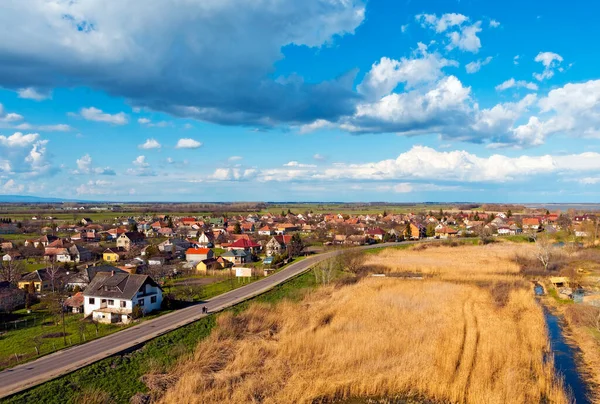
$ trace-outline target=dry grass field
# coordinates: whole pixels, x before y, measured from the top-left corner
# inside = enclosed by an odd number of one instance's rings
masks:
[[[560,382],[555,378],[552,361],[544,359],[549,347],[541,308],[536,304],[529,289],[520,284],[518,269],[510,260],[511,252],[501,245],[481,247],[433,248],[422,251],[391,250],[369,257],[370,264],[389,267],[393,271],[419,271],[433,275],[422,280],[367,277],[354,284],[324,286],[309,294],[299,303],[285,301],[273,306],[255,304],[241,314],[224,313],[218,319],[218,325],[209,338],[200,343],[192,356],[183,360],[170,375],[155,375],[162,383],[155,396],[164,403],[296,403],[329,402],[359,397],[414,397],[440,402],[476,403],[568,403]]]

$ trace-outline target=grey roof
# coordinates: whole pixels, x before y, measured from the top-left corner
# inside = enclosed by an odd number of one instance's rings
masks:
[[[235,250],[230,250],[223,254],[222,256],[225,257],[243,257],[247,256],[247,252],[244,250],[237,250],[233,249]]]
[[[154,286],[159,286],[148,275],[144,275],[124,273],[112,273],[102,272],[97,274],[86,288],[84,292],[84,296],[100,297],[126,299],[132,299],[143,286],[148,283]]]

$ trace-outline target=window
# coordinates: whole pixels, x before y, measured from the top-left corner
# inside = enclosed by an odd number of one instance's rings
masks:
[[[120,303],[120,307],[122,308],[126,308],[126,301],[121,301]]]
[[[138,301],[138,305],[140,306],[144,306],[144,299],[139,299]]]
[[[114,300],[110,299],[108,301],[108,305],[110,306],[114,306]]]
[[[150,301],[152,304],[156,303],[157,299],[157,297],[155,296],[151,296]]]
[[[95,303],[95,298],[89,298],[89,303],[90,305],[94,305]]]

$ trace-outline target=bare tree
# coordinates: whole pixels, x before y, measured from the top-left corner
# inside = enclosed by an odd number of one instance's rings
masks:
[[[547,271],[551,261],[552,255],[552,244],[547,234],[543,233],[537,237],[535,241],[536,249],[536,258],[540,261],[543,266],[545,271]]]
[[[49,263],[51,264],[46,267],[46,273],[51,284],[52,292],[53,293],[57,292],[58,285],[58,281],[60,273],[60,269],[58,265],[53,261]]]
[[[22,271],[23,267],[22,263],[18,261],[11,260],[9,261],[2,261],[0,264],[0,281],[10,282],[8,283],[14,284],[20,279],[20,275]]]
[[[319,263],[313,268],[313,272],[315,276],[316,281],[322,285],[326,285],[330,283],[333,279],[337,270],[339,269],[339,260],[332,258]]]
[[[364,252],[360,250],[356,249],[347,249],[338,255],[339,264],[344,270],[357,275],[360,273],[364,266],[365,258]]]

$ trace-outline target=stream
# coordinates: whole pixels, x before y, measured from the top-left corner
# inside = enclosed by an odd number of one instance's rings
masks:
[[[575,357],[576,349],[567,344],[562,332],[560,319],[544,307],[544,315],[548,330],[552,353],[554,354],[554,361],[556,373],[563,378],[565,387],[576,404],[587,404],[592,402],[588,397],[588,387],[578,371]]]

